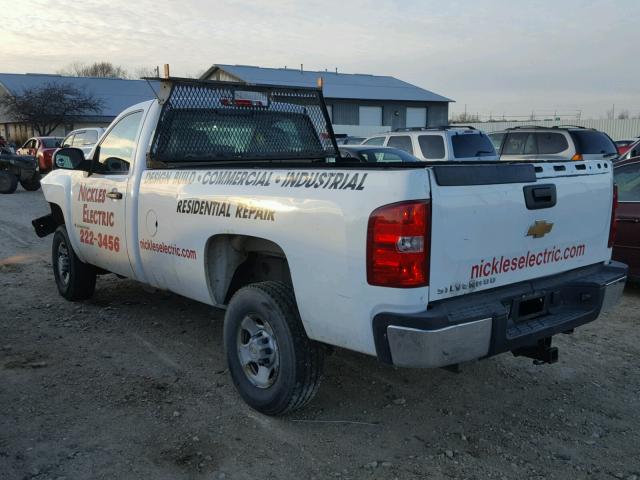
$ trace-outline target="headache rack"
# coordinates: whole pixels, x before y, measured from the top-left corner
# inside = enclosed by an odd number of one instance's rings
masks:
[[[150,168],[174,167],[178,164],[235,161],[318,161],[339,156],[335,138],[321,89],[317,88],[250,84],[177,78],[161,79],[158,100],[162,106],[159,120],[150,148],[148,162]]]

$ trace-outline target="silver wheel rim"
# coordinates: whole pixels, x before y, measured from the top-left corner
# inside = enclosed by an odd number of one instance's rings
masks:
[[[58,246],[57,253],[57,265],[58,275],[61,281],[66,285],[69,283],[70,271],[70,266],[69,253],[65,242],[61,241]]]
[[[256,314],[248,314],[242,319],[237,337],[237,355],[247,379],[255,386],[259,388],[268,388],[274,383],[277,377],[279,368],[279,353],[273,330],[268,322],[261,318]]]

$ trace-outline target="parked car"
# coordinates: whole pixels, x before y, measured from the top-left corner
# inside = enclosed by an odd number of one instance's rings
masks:
[[[49,172],[52,168],[52,156],[54,152],[62,143],[62,137],[32,137],[15,152],[19,155],[27,155],[36,157],[39,167],[40,173],[44,173]]]
[[[343,145],[338,147],[341,155],[345,159],[356,158],[360,161],[370,163],[388,163],[411,162],[419,162],[419,159],[403,150],[389,147],[381,147],[369,145]]]
[[[338,145],[357,145],[362,143],[366,138],[366,137],[351,136],[347,136],[341,137],[336,136],[336,141]]]
[[[40,189],[40,176],[37,162],[34,156],[20,155],[15,155],[8,147],[0,147],[0,194],[9,194],[15,192],[19,182],[25,190],[34,191]]]
[[[613,259],[629,264],[629,276],[632,280],[640,281],[640,157],[634,157],[616,163],[614,167],[614,179],[618,189],[617,234],[613,249]]]
[[[451,125],[451,126],[397,129],[392,132],[382,133],[368,138],[362,142],[363,145],[386,146],[401,149],[424,161],[475,161],[479,160],[488,161],[499,160],[495,149],[486,134],[472,127]]]
[[[630,159],[634,157],[640,157],[640,138],[631,144],[625,153],[621,155],[615,160],[616,162]]]
[[[631,145],[636,142],[637,138],[632,140],[618,140],[614,142],[616,146],[619,155],[622,155],[626,153]]]
[[[503,131],[490,133],[489,137],[499,153],[500,159],[509,161],[520,160],[560,161],[565,160],[600,160],[605,159],[612,160],[618,155],[616,146],[609,136],[603,132],[593,129],[570,126],[565,127],[561,126],[546,127],[538,126],[518,126]]]
[[[67,135],[62,142],[61,147],[73,147],[81,149],[85,155],[88,155],[104,132],[105,128],[95,127],[89,127],[91,128],[86,128],[74,130]]]

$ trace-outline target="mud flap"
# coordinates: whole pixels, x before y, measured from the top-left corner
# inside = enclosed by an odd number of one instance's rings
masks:
[[[54,218],[53,214],[48,214],[48,215],[35,219],[32,222],[36,235],[41,238],[46,236],[54,232],[57,228],[58,224]]]

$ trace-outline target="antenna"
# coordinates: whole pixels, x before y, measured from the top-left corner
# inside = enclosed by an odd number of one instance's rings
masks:
[[[152,91],[154,94],[154,95],[159,102],[163,102],[162,101],[159,94],[156,91],[151,83],[149,78],[144,78],[144,79],[147,83],[149,87]]]

